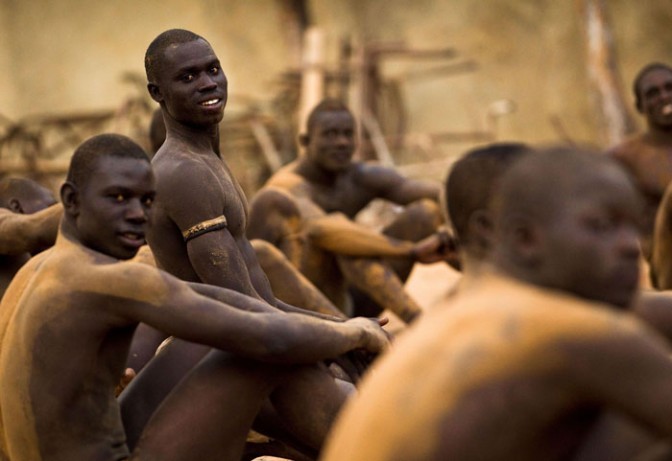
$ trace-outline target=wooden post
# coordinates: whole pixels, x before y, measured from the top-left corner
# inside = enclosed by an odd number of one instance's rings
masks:
[[[322,100],[324,92],[324,35],[321,29],[314,27],[309,27],[304,36],[303,62],[302,69],[301,94],[299,108],[299,133],[305,132],[306,122],[310,111]]]
[[[635,126],[629,111],[624,101],[621,80],[616,59],[612,35],[604,0],[577,0],[583,21],[587,47],[587,63],[588,71],[593,90],[593,97],[601,117],[606,142],[611,145],[621,142],[626,135],[634,130]]]

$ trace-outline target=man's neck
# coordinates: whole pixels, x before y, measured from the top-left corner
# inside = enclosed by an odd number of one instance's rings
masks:
[[[649,125],[648,130],[646,134],[649,140],[655,143],[672,144],[672,126],[667,126]]]
[[[219,144],[219,125],[215,124],[207,126],[198,126],[188,125],[171,119],[166,122],[166,139],[188,145],[198,152],[213,152],[220,157]]]
[[[333,186],[337,180],[344,172],[338,171],[338,172],[326,170],[318,165],[314,162],[304,157],[300,159],[297,167],[296,172],[305,178],[311,183],[315,184],[319,184],[323,186]]]

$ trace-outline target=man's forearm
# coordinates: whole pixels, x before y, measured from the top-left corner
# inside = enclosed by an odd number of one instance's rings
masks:
[[[55,204],[48,208],[29,215],[14,213],[8,210],[0,209],[0,254],[19,254],[27,252],[33,253],[45,249],[54,244],[63,210],[62,204]]]
[[[323,249],[339,255],[358,257],[411,257],[415,243],[391,238],[353,222],[344,216],[338,215],[332,215],[314,219],[307,223],[307,234],[314,244]]]
[[[201,283],[189,283],[189,286],[198,293],[209,298],[225,303],[242,310],[252,312],[272,312],[277,313],[278,309],[259,299],[243,294],[232,289]]]

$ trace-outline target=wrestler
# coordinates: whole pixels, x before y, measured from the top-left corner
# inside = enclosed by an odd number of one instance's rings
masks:
[[[394,352],[378,361],[363,383],[359,394],[346,406],[329,439],[322,460],[400,460],[409,461],[435,459],[504,460],[633,459],[642,452],[613,452],[605,441],[616,442],[602,416],[607,412],[626,417],[654,437],[672,439],[672,427],[668,416],[672,408],[672,368],[668,343],[623,309],[633,302],[639,278],[640,196],[621,167],[603,156],[561,149],[526,155],[511,165],[499,185],[493,209],[489,267],[481,266],[480,274],[469,278],[451,304],[429,312],[397,342]],[[651,445],[633,445],[646,453]]]
[[[306,311],[276,299],[245,232],[247,217],[247,200],[219,151],[219,126],[227,99],[227,80],[216,54],[205,39],[189,31],[174,29],[160,34],[148,47],[145,58],[149,94],[162,108],[167,138],[152,160],[157,182],[157,199],[154,206],[154,221],[146,236],[158,266],[182,280],[224,287],[257,299],[273,312],[277,310],[334,318]],[[208,350],[202,346],[175,339],[147,365],[121,396],[122,414],[129,444],[133,446],[148,419],[176,384]],[[306,379],[294,386],[286,386],[283,401],[274,401],[274,406],[305,417],[291,418],[290,427],[313,452],[319,450],[331,420],[352,387],[341,387],[320,364],[303,370]],[[185,398],[176,405],[190,406],[189,394],[184,393]],[[164,450],[161,446],[144,446],[143,451]]]
[[[133,332],[139,321],[179,337],[216,347],[182,383],[147,429],[145,446],[130,459],[184,460],[189,459],[239,460],[247,431],[261,403],[268,394],[281,403],[292,382],[306,380],[312,363],[360,347],[376,352],[385,346],[386,336],[374,321],[359,318],[338,324],[302,315],[282,313],[253,298],[214,286],[189,284],[151,266],[130,261],[144,241],[155,196],[155,181],[148,157],[136,143],[120,135],[99,135],[84,142],[75,152],[60,196],[65,211],[55,246],[31,259],[19,272],[10,285],[0,307],[0,409],[2,458],[14,461],[79,460],[119,461],[129,455],[114,389],[123,370]],[[179,409],[169,403],[188,393],[190,406]],[[286,419],[303,417],[298,412]]]
[[[53,245],[55,240],[59,221],[62,214],[62,206],[58,204],[50,191],[36,182],[26,178],[14,177],[6,177],[0,181],[0,298],[17,271],[31,256]]]
[[[609,149],[608,153],[621,162],[630,173],[643,195],[645,200],[643,251],[647,261],[651,261],[651,241],[654,228],[655,215],[666,188],[672,179],[672,162],[668,161],[672,153],[672,67],[661,63],[651,63],[641,69],[634,80],[633,87],[636,110],[646,118],[646,131],[633,135],[621,143]],[[651,267],[652,272],[655,278],[655,267]]]
[[[252,201],[248,237],[269,241],[283,251],[291,262],[340,308],[346,313],[373,316],[388,308],[406,322],[412,321],[420,312],[420,307],[404,290],[403,285],[415,261],[434,261],[433,254],[439,247],[440,239],[435,238],[434,245],[417,245],[418,241],[433,235],[441,223],[438,201],[439,184],[405,178],[392,169],[370,163],[351,160],[356,148],[354,119],[348,108],[340,102],[326,99],[313,109],[307,121],[307,131],[299,140],[306,153],[276,173]],[[381,233],[355,222],[353,217],[375,199],[382,199],[406,207]],[[347,287],[354,287],[351,293]]]

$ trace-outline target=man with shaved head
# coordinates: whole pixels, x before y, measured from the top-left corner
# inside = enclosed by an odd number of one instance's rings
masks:
[[[31,256],[53,245],[55,240],[59,222],[62,212],[62,208],[56,201],[51,191],[34,181],[26,178],[16,177],[6,177],[0,181],[0,297],[17,271]]]
[[[618,145],[614,146],[608,152],[621,162],[630,173],[645,198],[645,207],[643,242],[643,252],[646,259],[651,262],[652,252],[651,244],[654,227],[655,215],[666,188],[672,180],[672,111],[672,67],[662,63],[650,63],[642,68],[634,80],[633,89],[636,110],[646,119],[646,130],[630,137]],[[655,281],[655,266],[653,269]]]
[[[143,243],[151,218],[156,191],[154,175],[146,153],[134,141],[119,135],[103,134],[85,141],[74,153],[68,175],[60,191],[64,212],[56,244],[24,265],[10,285],[0,307],[0,458],[15,461],[89,460],[121,461],[130,454],[115,392],[136,326],[140,322],[179,337],[215,348],[181,384],[147,428],[141,447],[130,459],[184,460],[189,459],[239,461],[250,425],[264,399],[271,393],[281,406],[292,383],[310,378],[313,363],[360,347],[377,354],[388,342],[376,321],[361,318],[339,323],[267,309],[267,304],[234,291],[203,284],[190,284],[152,266],[131,261]]]
[[[166,129],[166,139],[151,161],[156,177],[157,199],[154,206],[154,221],[147,234],[147,239],[158,266],[182,280],[224,287],[254,299],[272,313],[293,312],[300,316],[317,315],[279,301],[275,296],[245,233],[247,222],[247,199],[219,150],[219,126],[228,97],[228,81],[215,52],[204,38],[187,30],[174,29],[161,33],[147,48],[145,62],[149,94],[161,107]],[[283,423],[314,455],[319,449],[333,418],[352,388],[340,385],[318,361],[300,369],[301,378],[273,391],[271,401],[283,418]],[[208,352],[208,347],[175,339],[147,365],[121,396],[122,411],[129,443],[133,445],[149,419],[173,388]],[[184,393],[176,405],[190,411],[199,389],[193,388],[193,393]],[[160,444],[140,441],[142,452],[164,453],[171,448]],[[267,384],[261,376],[255,386],[266,388]],[[214,385],[205,381],[205,387]]]
[[[639,277],[639,239],[641,198],[625,172],[615,162],[596,153],[555,149],[527,155],[514,162],[500,181],[492,209],[492,228],[482,237],[490,242],[490,264],[469,280],[450,304],[430,311],[400,339],[394,350],[378,362],[365,380],[357,397],[347,405],[329,440],[322,460],[394,460],[415,461],[432,459],[505,460],[631,459],[657,449],[656,437],[672,440],[672,365],[668,343],[626,311],[636,296]],[[629,420],[648,436],[624,449],[613,450],[621,441],[620,426],[605,425],[604,414],[616,414]]]

